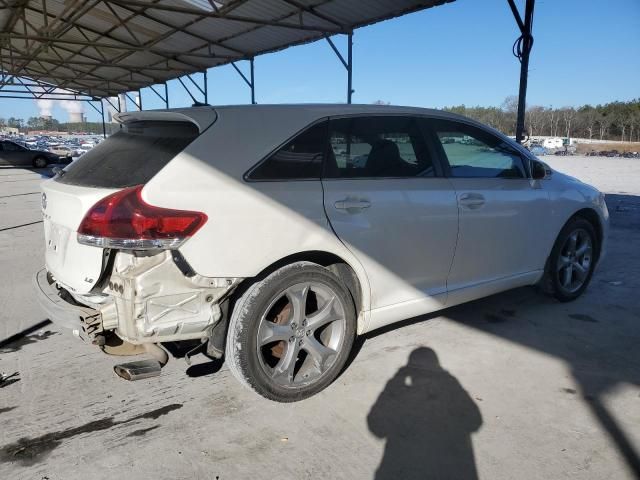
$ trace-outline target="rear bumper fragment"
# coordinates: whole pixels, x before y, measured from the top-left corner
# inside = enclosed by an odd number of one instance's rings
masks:
[[[41,269],[34,275],[33,280],[34,287],[37,293],[36,298],[39,305],[51,321],[65,328],[73,330],[74,334],[79,335],[83,328],[83,319],[98,313],[98,312],[88,307],[81,307],[68,302],[59,295],[59,292],[51,278],[47,274],[46,269]]]

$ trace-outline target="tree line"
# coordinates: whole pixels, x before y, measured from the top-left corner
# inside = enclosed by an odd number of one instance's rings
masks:
[[[594,106],[588,104],[578,107],[568,107],[557,108],[532,105],[527,108],[525,118],[526,133],[531,137],[540,136],[570,137],[617,141],[640,141],[640,98],[625,102],[618,101]],[[517,96],[509,96],[500,107],[468,107],[464,105],[445,107],[444,110],[470,117],[493,127],[508,135],[515,135],[517,107]],[[42,117],[30,117],[26,122],[20,118],[11,117],[7,119],[0,118],[0,128],[7,126],[20,129],[20,131],[35,130],[43,130],[73,132],[85,132],[93,134],[102,134],[102,122],[62,123],[55,119]],[[107,134],[117,131],[118,125],[106,124]],[[379,100],[373,103],[382,104],[386,103]]]
[[[539,136],[570,137],[616,141],[640,141],[640,98],[625,102],[618,101],[595,106],[587,104],[577,108],[571,107],[554,108],[536,105],[528,106],[526,110],[525,121],[526,133],[532,137]],[[515,130],[517,110],[517,96],[509,96],[500,107],[468,107],[464,105],[445,107],[444,110],[467,116],[489,125],[508,135],[515,135]]]

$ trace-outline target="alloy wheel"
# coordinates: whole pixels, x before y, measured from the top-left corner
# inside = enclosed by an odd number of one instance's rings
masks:
[[[346,327],[345,309],[336,293],[326,285],[314,282],[306,282],[292,285],[272,299],[260,321],[257,334],[257,353],[261,366],[269,377],[278,385],[287,388],[297,388],[311,384],[319,380],[334,364],[344,343]]]
[[[574,293],[580,289],[585,283],[588,277],[590,271],[593,258],[593,244],[591,236],[585,229],[575,229],[567,238],[560,252],[556,266],[556,272],[559,285],[565,290],[570,293]]]

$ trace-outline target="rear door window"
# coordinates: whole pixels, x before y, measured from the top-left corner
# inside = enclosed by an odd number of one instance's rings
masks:
[[[384,178],[431,177],[435,176],[434,164],[425,143],[416,118],[399,116],[373,116],[369,117],[354,117],[330,120],[330,149],[324,174],[325,178]]]
[[[72,185],[107,188],[122,188],[146,183],[194,140],[199,136],[199,128],[191,122],[167,121],[135,121],[123,124],[122,129],[84,154],[67,168],[65,174],[57,178],[58,182]]]

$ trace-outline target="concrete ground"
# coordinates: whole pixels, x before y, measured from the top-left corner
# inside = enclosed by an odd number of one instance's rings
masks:
[[[640,267],[640,160],[587,157],[545,157],[553,167],[593,183],[604,191],[613,217],[609,251],[585,295],[574,303],[560,304],[526,287],[406,322],[368,336],[348,369],[329,389],[304,402],[285,405],[268,402],[239,386],[225,366],[199,355],[191,368],[182,360],[172,360],[158,378],[129,383],[116,377],[111,367],[118,362],[47,323],[32,297],[31,274],[44,263],[38,173],[17,169],[0,169],[0,372],[20,374],[0,385],[0,479],[126,479],[356,478],[376,478],[509,479],[619,479],[640,477]]]

